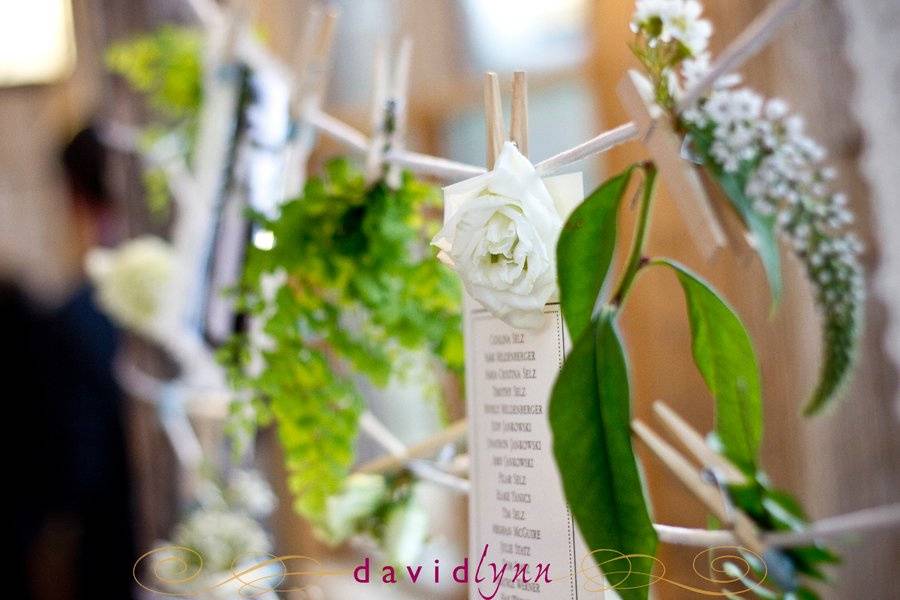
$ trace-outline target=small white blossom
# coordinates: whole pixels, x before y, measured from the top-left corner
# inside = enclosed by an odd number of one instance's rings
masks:
[[[643,31],[648,37],[648,43],[652,46],[662,43],[679,42],[693,55],[698,55],[706,49],[712,32],[712,27],[709,21],[700,18],[703,6],[696,0],[637,0],[631,26],[634,31]]]
[[[689,125],[706,130],[712,135],[709,155],[725,172],[736,173],[745,168],[750,172],[743,192],[760,215],[774,217],[776,225],[786,236],[791,247],[807,263],[807,271],[818,287],[818,302],[831,317],[848,320],[848,328],[853,328],[855,308],[864,296],[864,282],[858,257],[862,249],[841,231],[855,220],[843,193],[831,193],[829,183],[836,178],[835,169],[821,166],[827,154],[825,148],[807,135],[803,117],[790,113],[787,103],[779,99],[765,100],[753,90],[717,87],[695,105],[681,114],[682,120]],[[707,59],[702,55],[694,61],[683,63],[682,78],[689,83],[700,78]]]

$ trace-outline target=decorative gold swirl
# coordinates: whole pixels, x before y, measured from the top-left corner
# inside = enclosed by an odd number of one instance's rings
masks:
[[[639,554],[625,554],[611,549],[602,549],[591,552],[582,559],[577,573],[586,591],[595,592],[644,588],[663,582],[700,595],[723,597],[729,595],[737,596],[760,589],[767,576],[768,570],[766,563],[760,555],[748,549],[737,546],[721,546],[705,549],[694,556],[692,567],[696,575],[709,584],[716,586],[730,586],[740,584],[742,588],[726,591],[705,589],[676,581],[666,577],[666,565],[654,556]],[[645,559],[652,562],[651,572],[636,571],[632,563],[637,559]],[[758,582],[751,579],[754,573],[751,560],[757,561],[762,572]],[[736,566],[739,572],[730,574],[724,566],[729,563]],[[704,574],[703,566],[709,567],[710,576]],[[565,579],[573,574],[559,578]]]
[[[204,562],[202,555],[195,550],[187,547],[173,545],[156,548],[140,556],[133,566],[133,577],[137,584],[145,590],[168,597],[191,597],[216,590],[230,584],[236,585],[238,594],[244,597],[251,597],[267,591],[282,592],[301,592],[307,590],[307,585],[296,587],[278,587],[291,577],[324,577],[353,574],[351,570],[322,570],[320,561],[311,557],[300,555],[269,556],[265,559],[254,562],[235,561],[230,571],[230,575],[223,580],[200,586]],[[144,583],[138,573],[143,571],[141,564],[148,560],[152,561],[152,567],[148,570],[154,579],[153,583]],[[288,570],[288,564],[291,560],[297,562],[308,561],[314,565],[313,569]],[[272,569],[276,565],[280,565],[279,569]]]

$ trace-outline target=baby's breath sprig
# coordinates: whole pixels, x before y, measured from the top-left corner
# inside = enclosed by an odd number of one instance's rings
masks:
[[[747,183],[746,192],[753,201],[755,209],[763,215],[775,215],[776,223],[804,264],[808,276],[816,288],[816,300],[822,311],[825,323],[825,353],[820,382],[805,412],[816,413],[835,394],[851,368],[865,294],[863,271],[858,258],[864,247],[855,234],[847,230],[854,220],[853,214],[847,208],[846,194],[830,190],[836,174],[833,168],[820,166],[826,152],[813,140],[804,135],[802,118],[789,115],[787,105],[777,99],[767,102],[766,120],[762,121],[763,157]]]
[[[675,101],[674,93],[677,82],[671,80],[674,66],[685,60],[702,54],[706,49],[712,28],[708,20],[699,19],[703,6],[695,0],[638,0],[630,28],[636,33],[636,40],[631,46],[632,50],[642,63],[654,84],[655,100],[662,108],[672,109]]]
[[[824,323],[824,358],[819,383],[806,409],[807,414],[817,413],[833,398],[850,373],[862,319],[864,279],[859,257],[864,247],[848,227],[854,222],[844,194],[833,192],[834,169],[823,165],[827,151],[806,134],[803,118],[789,113],[788,105],[780,99],[766,99],[752,89],[737,86],[741,79],[733,74],[721,78],[707,95],[679,114],[675,113],[678,98],[709,70],[709,54],[705,51],[711,31],[708,22],[698,19],[702,8],[693,0],[638,0],[631,28],[638,34],[633,50],[647,71],[658,103],[672,113],[673,120],[685,133],[699,159],[719,183],[756,238],[776,302],[780,294],[780,263],[774,232],[780,233],[803,263],[808,277],[815,288]]]
[[[694,107],[681,114],[681,123],[691,137],[704,162],[716,172],[738,183],[741,199],[731,198],[733,202],[749,202],[749,210],[780,232],[803,263],[808,277],[816,290],[816,299],[824,319],[823,366],[817,387],[806,409],[807,414],[817,413],[834,396],[850,372],[861,321],[864,296],[863,271],[859,261],[862,244],[848,228],[853,222],[853,215],[848,209],[846,195],[831,190],[836,171],[822,164],[827,151],[807,135],[802,117],[790,114],[786,103],[778,99],[767,100],[749,88],[724,87],[720,85]],[[746,218],[748,208],[745,204],[742,211]]]

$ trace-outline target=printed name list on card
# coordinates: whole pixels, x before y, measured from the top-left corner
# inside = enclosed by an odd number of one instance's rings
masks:
[[[570,344],[556,298],[544,307],[546,322],[539,331],[514,328],[488,313],[478,302],[467,296],[464,305],[466,349],[466,393],[470,427],[471,489],[470,504],[470,558],[474,568],[481,562],[483,583],[470,578],[470,599],[479,600],[494,591],[492,564],[508,565],[495,597],[504,600],[615,600],[616,593],[599,591],[603,581],[579,535],[567,505],[552,450],[552,439],[547,412],[551,391]],[[583,186],[580,172],[543,179],[563,218],[583,199]],[[455,190],[466,190],[467,183],[444,189],[445,221],[450,218],[461,202]],[[539,566],[550,566],[549,577],[536,578]],[[526,576],[517,576],[516,565],[527,566]]]

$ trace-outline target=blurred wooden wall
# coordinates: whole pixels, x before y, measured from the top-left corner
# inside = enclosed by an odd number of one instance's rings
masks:
[[[896,391],[896,372],[881,350],[886,308],[871,298],[866,306],[867,320],[855,377],[837,408],[811,420],[799,415],[814,386],[820,362],[819,327],[809,287],[796,260],[786,260],[786,293],[778,314],[770,318],[765,276],[759,263],[742,248],[722,253],[712,264],[705,264],[694,248],[683,221],[662,185],[649,242],[649,253],[673,256],[706,276],[726,296],[747,324],[761,360],[765,399],[764,467],[778,485],[798,495],[814,519],[900,500],[900,427],[891,408]],[[841,174],[840,185],[847,191],[858,214],[857,231],[869,242],[864,264],[871,273],[879,259],[872,235],[871,219],[891,217],[871,215],[858,163],[862,138],[849,107],[854,80],[843,54],[843,19],[835,0],[813,1],[759,58],[743,71],[747,82],[766,94],[783,97],[807,116],[810,132],[828,147]],[[712,428],[713,402],[691,362],[689,334],[681,291],[671,274],[659,271],[643,275],[625,309],[623,327],[630,355],[637,417],[653,422],[650,406],[655,399],[664,399],[704,432]],[[628,120],[615,95],[615,86],[627,65],[637,66],[626,45],[632,35],[627,27],[633,3],[604,0],[594,3],[595,54],[591,70],[610,127]],[[895,598],[893,577],[900,560],[900,537],[868,534],[864,544],[843,546],[844,565],[837,570],[837,583],[824,598]],[[641,448],[658,522],[705,527],[705,511]],[[713,50],[720,49],[767,4],[760,0],[706,2],[706,13],[716,26]],[[668,546],[661,555],[672,575],[683,582],[691,577],[692,552]],[[611,172],[645,156],[640,146],[631,143],[606,155]],[[664,585],[657,588],[657,598],[695,598],[695,594]],[[634,216],[626,211],[621,224],[628,226]]]

